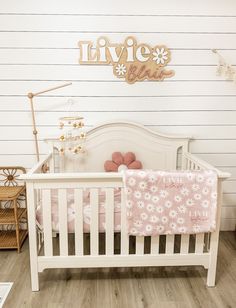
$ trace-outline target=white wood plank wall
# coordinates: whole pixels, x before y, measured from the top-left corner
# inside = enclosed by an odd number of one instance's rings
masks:
[[[35,160],[28,101],[25,95],[30,91],[36,91],[68,81],[74,81],[72,86],[35,99],[40,140],[56,132],[57,120],[65,111],[67,98],[71,97],[74,102],[72,111],[80,111],[88,126],[110,119],[121,119],[139,122],[154,129],[169,133],[189,134],[195,137],[190,150],[223,170],[232,172],[232,178],[224,184],[222,230],[234,230],[236,221],[236,84],[215,75],[217,59],[211,52],[212,47],[218,49],[230,63],[236,65],[236,2],[231,0],[221,1],[180,1],[153,1],[142,2],[132,1],[69,1],[11,1],[1,1],[0,12],[0,155],[1,165],[18,164],[30,168]],[[165,44],[171,49],[172,55],[171,67],[176,73],[175,77],[162,83],[146,82],[129,85],[113,76],[111,66],[78,66],[79,51],[76,44],[80,40],[94,40],[102,35],[108,36],[112,42],[122,42],[127,35],[134,35],[139,42],[144,42],[151,45]],[[41,154],[46,153],[46,147],[40,142]]]

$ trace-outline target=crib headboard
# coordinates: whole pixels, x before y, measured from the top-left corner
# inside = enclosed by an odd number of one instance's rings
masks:
[[[188,145],[190,138],[183,136],[172,136],[159,133],[151,130],[139,124],[135,123],[116,121],[118,122],[111,122],[99,125],[93,128],[87,132],[87,138],[85,144],[86,154],[70,157],[61,156],[59,160],[63,160],[63,168],[65,172],[77,171],[86,172],[100,172],[104,171],[104,162],[111,159],[112,153],[116,151],[124,152],[135,152],[137,160],[141,161],[144,169],[175,169],[177,165],[178,150],[188,151]],[[46,140],[55,150],[58,145],[58,140],[54,139],[48,139]]]

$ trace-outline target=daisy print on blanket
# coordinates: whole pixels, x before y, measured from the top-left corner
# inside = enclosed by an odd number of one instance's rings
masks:
[[[97,40],[96,45],[91,41],[79,41],[80,56],[79,61],[80,64],[91,65],[113,65],[113,74],[118,78],[124,79],[127,83],[132,84],[138,81],[149,80],[159,81],[174,76],[174,71],[165,69],[171,58],[170,50],[165,45],[157,45],[153,47],[143,43],[137,45],[137,41],[134,37],[130,36],[124,40],[124,43],[117,44],[113,44],[105,37],[99,37]]]
[[[167,171],[133,170],[126,170],[124,173],[124,179],[126,198],[126,204],[128,233],[131,235],[146,236],[164,234],[189,234],[209,232],[214,232],[216,225],[217,193],[217,175],[214,171],[210,170],[182,171]],[[129,206],[132,202],[132,207]]]

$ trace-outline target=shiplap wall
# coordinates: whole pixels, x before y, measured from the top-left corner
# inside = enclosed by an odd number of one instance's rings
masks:
[[[111,119],[121,119],[139,122],[161,132],[187,134],[196,138],[191,144],[191,151],[221,169],[232,173],[231,179],[224,183],[222,230],[234,230],[236,221],[236,85],[215,75],[217,59],[211,52],[211,48],[217,48],[232,64],[236,64],[236,2],[231,0],[223,1],[147,1],[140,3],[133,1],[74,1],[6,1],[0,0],[0,13],[0,160],[2,165],[19,164],[29,168],[34,164],[35,160],[28,100],[25,95],[30,91],[34,92],[69,81],[73,81],[73,85],[65,89],[56,91],[35,99],[40,140],[49,135],[53,135],[56,131],[58,117],[65,114],[67,98],[72,98],[74,103],[71,111],[79,111],[83,115],[88,126]],[[160,83],[154,82],[145,82],[129,85],[113,76],[111,66],[78,66],[79,51],[77,45],[79,40],[95,40],[102,35],[109,37],[112,42],[122,42],[127,35],[134,35],[137,40],[151,45],[165,44],[172,50],[172,59],[170,67],[176,71],[175,77]],[[47,152],[46,146],[40,141],[41,154]]]

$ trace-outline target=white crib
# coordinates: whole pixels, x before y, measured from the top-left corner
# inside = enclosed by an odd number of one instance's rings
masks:
[[[218,170],[209,164],[195,157],[188,152],[189,137],[169,136],[157,133],[135,123],[121,122],[105,123],[92,129],[88,133],[86,143],[87,153],[77,159],[57,156],[57,139],[46,140],[52,145],[52,151],[46,158],[31,169],[23,178],[27,186],[29,233],[31,275],[32,291],[39,291],[39,272],[49,268],[80,268],[103,267],[173,266],[186,266],[201,265],[208,270],[207,279],[207,286],[215,286],[215,281],[221,209],[222,181],[231,175]],[[153,236],[148,238],[140,237],[128,237],[126,229],[126,212],[122,176],[118,173],[103,173],[103,165],[105,160],[110,159],[113,151],[125,152],[130,151],[136,153],[137,159],[141,160],[145,169],[173,170],[177,168],[193,170],[198,169],[215,169],[218,175],[218,202],[217,225],[216,232],[209,234],[185,235],[178,236],[170,235]],[[85,254],[85,236],[83,230],[83,188],[90,189],[91,214],[90,237],[90,247],[89,252]],[[98,220],[98,191],[102,188],[106,191],[106,208],[105,213],[106,223],[105,234],[103,239],[105,248],[102,254],[99,248],[101,239],[99,235]],[[55,254],[51,215],[51,189],[58,189],[59,229],[57,238],[59,242],[59,252]],[[66,191],[69,187],[74,189],[75,207],[75,227],[73,241],[68,241],[67,218],[67,206]],[[121,231],[118,235],[118,243],[114,244],[114,192],[115,188],[121,188]],[[43,213],[43,230],[38,232],[36,217],[36,209],[39,198],[41,198]],[[43,174],[42,167],[46,163],[49,167],[49,172]]]

